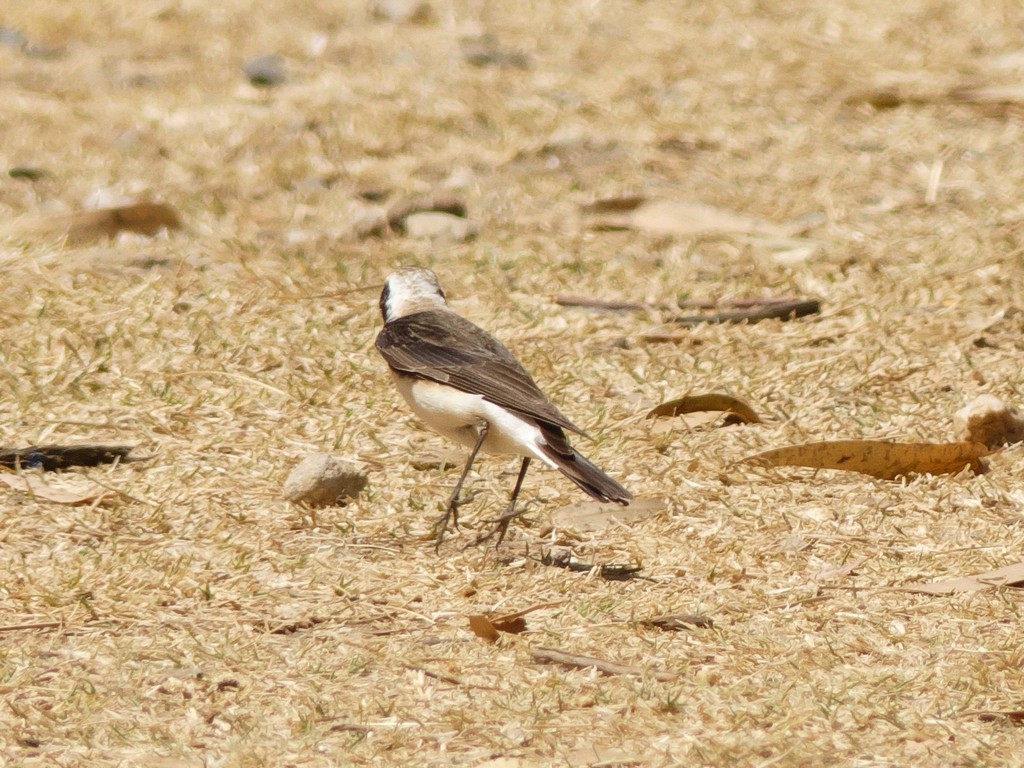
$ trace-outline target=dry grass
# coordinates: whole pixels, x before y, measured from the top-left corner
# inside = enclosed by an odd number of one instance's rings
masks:
[[[858,2],[433,3],[437,18],[425,27],[379,23],[357,2],[39,2],[6,9],[1,22],[61,51],[51,59],[0,47],[5,84],[0,164],[42,166],[50,177],[0,183],[3,218],[80,208],[92,193],[162,198],[181,210],[188,232],[63,250],[39,242],[0,249],[0,443],[135,442],[155,459],[87,474],[131,496],[112,505],[73,509],[0,492],[0,761],[15,765],[493,765],[1020,765],[1024,751],[1015,719],[977,713],[1021,709],[1020,595],[1008,589],[938,599],[897,590],[908,582],[983,571],[1020,560],[1024,537],[1024,457],[1018,447],[995,457],[991,473],[890,483],[836,473],[735,473],[728,464],[746,454],[791,442],[836,437],[950,438],[952,412],[982,391],[1022,401],[1024,126],[1019,109],[920,103],[879,111],[843,100],[873,83],[912,80],[926,87],[1019,80],[1024,14],[1016,2]],[[573,532],[549,529],[551,514],[580,495],[551,471],[529,475],[530,518],[500,551],[462,548],[471,531],[436,552],[424,537],[455,476],[411,461],[442,446],[405,413],[373,348],[378,284],[396,264],[432,265],[462,312],[506,339],[569,416],[597,436],[585,451],[639,495],[668,499],[666,513],[575,540],[581,560],[642,563],[645,580],[617,583],[543,566],[524,556]],[[601,195],[639,190],[692,198],[779,222],[822,213],[809,233],[822,247],[805,263],[781,264],[764,244],[584,230],[576,207]],[[805,322],[694,328],[683,345],[634,343],[658,318],[557,307],[556,293],[655,301],[798,293],[821,296],[825,313]],[[445,247],[401,238],[359,241],[347,235],[362,189],[414,194],[447,185],[464,196],[483,230],[475,243]],[[281,502],[278,489],[296,459],[326,449],[365,464],[372,484],[359,502],[310,514]],[[665,433],[636,417],[667,396],[719,390],[745,398],[770,424]],[[540,644],[678,675],[671,682],[534,665],[529,651]],[[489,646],[467,632],[467,613],[514,611],[561,599],[567,602],[529,615],[529,632]],[[460,39],[484,32],[530,57],[531,69],[473,68],[461,60]],[[517,462],[491,458],[481,463],[471,524],[500,511]],[[264,52],[284,56],[290,82],[263,92],[242,82],[241,62]],[[710,614],[716,629],[669,634],[637,622],[666,611]],[[863,559],[853,574],[818,574]]]

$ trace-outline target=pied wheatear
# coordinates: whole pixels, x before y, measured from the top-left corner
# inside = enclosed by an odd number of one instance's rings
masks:
[[[477,539],[477,544],[497,533],[499,545],[512,519],[516,518],[515,504],[532,458],[560,471],[595,500],[627,505],[632,495],[569,445],[564,430],[587,436],[557,410],[511,353],[496,339],[449,308],[435,274],[428,269],[412,268],[396,271],[388,277],[379,301],[384,325],[376,340],[376,347],[389,366],[400,393],[423,422],[438,433],[470,448],[470,455],[436,528],[439,545],[450,521],[457,525],[459,494],[479,451],[524,457],[508,506],[491,531]]]

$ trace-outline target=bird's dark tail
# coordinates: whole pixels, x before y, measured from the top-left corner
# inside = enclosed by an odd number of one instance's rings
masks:
[[[541,444],[542,450],[556,465],[559,470],[591,497],[602,502],[613,502],[626,506],[632,498],[632,494],[569,445],[563,434],[557,434],[551,429],[542,429],[548,442]]]

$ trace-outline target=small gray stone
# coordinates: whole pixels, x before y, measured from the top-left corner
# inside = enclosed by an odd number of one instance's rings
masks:
[[[287,500],[312,506],[330,506],[338,503],[339,499],[356,498],[367,484],[367,474],[353,464],[324,453],[317,453],[306,456],[292,471],[284,483],[283,494]]]
[[[253,85],[260,87],[270,87],[282,84],[286,79],[284,64],[280,57],[273,55],[263,55],[250,60],[244,64],[243,69],[244,74]]]
[[[475,238],[479,231],[479,225],[473,220],[446,213],[434,211],[425,211],[412,214],[406,217],[403,222],[405,233],[410,238],[437,240],[452,242],[462,242]]]

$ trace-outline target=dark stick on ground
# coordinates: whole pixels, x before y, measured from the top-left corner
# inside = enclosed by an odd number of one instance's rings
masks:
[[[788,320],[809,315],[820,313],[821,307],[820,301],[816,299],[803,300],[761,304],[748,308],[708,315],[699,315],[679,316],[671,319],[674,323],[689,326],[705,323],[717,324],[722,323],[754,323],[767,319]]]
[[[128,457],[135,446],[79,445],[72,446],[52,445],[42,445],[18,449],[0,448],[0,466],[11,468],[40,468],[46,471],[57,471],[76,466],[88,467],[111,463],[133,461]]]

